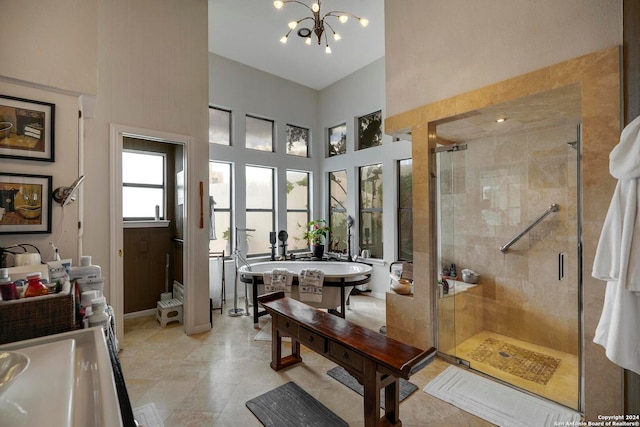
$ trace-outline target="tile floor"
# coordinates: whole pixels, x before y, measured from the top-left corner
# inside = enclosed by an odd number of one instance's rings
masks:
[[[487,331],[482,331],[458,345],[455,350],[457,356],[470,362],[472,368],[484,373],[500,379],[516,386],[552,400],[574,409],[578,408],[578,368],[578,356],[529,343]],[[535,383],[495,368],[487,364],[475,361],[466,356],[472,352],[487,338],[493,338],[532,351],[544,354],[561,360],[559,366],[546,385]]]
[[[125,334],[120,357],[132,405],[137,407],[150,402],[154,403],[166,427],[183,426],[258,427],[262,425],[245,406],[246,401],[289,381],[293,381],[354,427],[363,425],[363,398],[326,374],[335,364],[302,346],[302,363],[275,373],[270,367],[270,341],[253,341],[258,332],[249,316],[231,317],[226,314],[231,305],[227,303],[222,314],[218,311],[214,312],[213,329],[209,332],[191,336],[185,335],[181,324],[171,324],[162,329],[152,316],[124,320]],[[487,422],[423,392],[422,388],[450,364],[438,359],[410,379],[420,388],[400,405],[400,417],[405,427],[418,426],[491,426]],[[376,331],[384,324],[385,302],[364,294],[351,297],[351,308],[347,313],[347,319]],[[261,317],[260,327],[267,323],[268,317]]]

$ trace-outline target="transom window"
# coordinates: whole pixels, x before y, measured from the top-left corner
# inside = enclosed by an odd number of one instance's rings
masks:
[[[309,129],[287,124],[287,140],[286,153],[289,155],[293,155],[303,157],[308,157],[308,149],[309,133]]]
[[[382,145],[382,113],[380,109],[379,111],[363,116],[358,118],[358,149],[364,149]]]
[[[246,148],[262,151],[273,152],[273,134],[274,122],[271,120],[254,117],[247,115],[246,118],[246,137],[245,144]]]
[[[215,144],[231,146],[231,111],[215,107],[209,107],[209,142]]]
[[[158,217],[164,220],[166,200],[165,194],[166,176],[166,156],[162,153],[128,150],[122,150],[122,177],[123,189],[122,194],[123,198],[122,205],[124,220],[153,220],[156,216],[156,205],[158,210]]]
[[[328,129],[328,156],[330,157],[346,153],[346,124],[342,124]]]

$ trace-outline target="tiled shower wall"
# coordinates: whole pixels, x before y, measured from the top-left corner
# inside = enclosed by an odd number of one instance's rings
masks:
[[[456,344],[482,329],[573,354],[578,354],[577,163],[578,150],[566,143],[577,140],[577,125],[566,125],[556,127],[533,130],[526,133],[466,140],[467,150],[439,154],[441,216],[440,214],[442,265],[457,264],[459,277],[461,269],[468,268],[480,273],[481,298],[472,298],[483,308],[470,310],[468,304],[456,304],[455,311],[482,313],[481,318],[455,315]],[[553,203],[560,204],[560,211],[551,214],[515,244],[504,254],[498,249],[541,215]],[[564,279],[559,280],[558,258],[560,253],[565,253]],[[452,329],[439,327],[440,331]]]

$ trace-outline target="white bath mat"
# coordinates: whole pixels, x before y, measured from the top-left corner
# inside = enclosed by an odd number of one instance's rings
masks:
[[[572,410],[545,400],[524,393],[470,372],[453,366],[450,366],[424,387],[425,392],[499,426],[521,427],[532,427],[562,425],[575,425],[570,423],[580,421],[580,415]]]
[[[133,409],[134,418],[141,427],[164,427],[163,422],[158,413],[153,403],[149,403],[140,407]]]

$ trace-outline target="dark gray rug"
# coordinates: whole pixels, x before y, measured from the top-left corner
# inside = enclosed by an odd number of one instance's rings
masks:
[[[348,427],[347,423],[293,382],[289,382],[246,402],[246,406],[258,419],[265,427]]]
[[[362,396],[364,393],[364,388],[350,373],[340,366],[336,366],[336,367],[328,371],[327,374],[356,392]],[[418,389],[418,386],[400,377],[399,385],[400,384],[399,396],[400,402],[401,402]],[[380,404],[382,409],[384,409],[384,390],[380,390],[381,397],[380,398]]]

